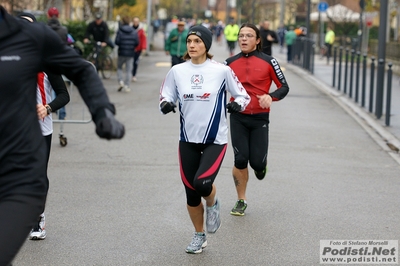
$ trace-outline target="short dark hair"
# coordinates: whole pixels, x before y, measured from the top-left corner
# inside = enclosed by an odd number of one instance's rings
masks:
[[[130,17],[126,16],[125,15],[122,19],[122,23],[125,25],[128,25],[130,22]]]

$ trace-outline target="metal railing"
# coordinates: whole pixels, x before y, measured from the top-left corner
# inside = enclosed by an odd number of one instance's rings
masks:
[[[391,100],[392,82],[393,71],[392,70],[392,63],[388,63],[388,67],[384,75],[377,75],[376,84],[375,83],[376,61],[375,57],[370,57],[369,70],[367,70],[368,66],[368,59],[366,54],[361,55],[360,51],[356,51],[353,49],[335,46],[333,54],[333,75],[332,86],[346,94],[358,104],[360,101],[361,107],[366,108],[366,102],[368,102],[368,111],[375,114],[376,118],[380,119],[382,114],[384,98],[384,88],[380,87],[379,84],[384,84],[385,75],[386,76],[387,81],[386,86],[386,100],[385,123],[388,127],[390,124]],[[377,67],[379,69],[385,69],[384,63],[384,59],[379,59]],[[344,79],[342,79],[342,72],[344,75]],[[369,84],[369,91],[367,88]]]
[[[293,64],[301,67],[306,70],[310,71],[313,75],[314,71],[314,68],[315,42],[312,40],[308,38],[304,37],[298,37],[295,41],[291,47],[292,49],[292,62]]]

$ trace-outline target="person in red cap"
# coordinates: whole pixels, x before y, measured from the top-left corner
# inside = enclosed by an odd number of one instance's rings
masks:
[[[67,45],[68,42],[68,31],[66,27],[62,26],[58,19],[59,15],[59,12],[57,8],[56,7],[52,7],[50,8],[49,8],[47,13],[48,19],[48,23],[47,23],[60,37]]]
[[[59,14],[59,12],[57,8],[55,7],[50,7],[48,10],[48,15],[50,18],[54,16],[58,18]]]
[[[58,18],[59,16],[59,12],[57,8],[55,7],[50,7],[48,10],[47,14],[48,20],[47,24],[55,31],[66,44],[68,44],[68,29],[64,26],[62,26]],[[66,116],[66,111],[65,107],[63,107],[59,110],[58,114],[59,120],[64,120]]]

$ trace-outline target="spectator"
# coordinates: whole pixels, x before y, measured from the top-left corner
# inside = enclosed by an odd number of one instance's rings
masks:
[[[137,79],[136,75],[140,59],[140,55],[143,53],[141,52],[146,53],[147,45],[147,38],[142,26],[138,17],[134,17],[133,22],[133,27],[137,33],[139,39],[139,43],[135,50],[132,74],[132,81],[136,82],[138,80]]]
[[[98,12],[95,15],[95,20],[90,23],[87,27],[84,38],[84,42],[85,44],[90,43],[90,38],[92,37],[95,42],[101,42],[102,47],[106,47],[107,45],[112,48],[114,48],[114,45],[110,39],[109,33],[109,29],[107,23],[103,21],[102,17],[102,13]]]
[[[219,45],[221,45],[221,41],[224,30],[224,26],[222,21],[220,20],[219,20],[215,28],[215,32],[216,40]]]
[[[283,51],[283,49],[285,41],[285,35],[287,31],[285,26],[282,24],[281,24],[278,29],[277,32],[278,37],[279,41],[280,49],[280,53],[284,52]]]
[[[289,30],[285,35],[285,40],[287,47],[287,62],[292,62],[293,52],[292,46],[294,42],[297,37],[296,33],[294,31],[294,27],[290,25]]]
[[[160,21],[157,17],[153,22],[153,31],[155,35],[158,31],[161,25]]]
[[[51,7],[50,9],[49,7],[47,14],[48,20],[47,24],[55,31],[66,44],[69,44],[68,31],[66,27],[61,25],[58,18],[59,16],[59,12],[57,8],[55,7]],[[58,119],[61,120],[65,120],[66,115],[66,111],[65,106],[62,106],[58,111]],[[54,93],[54,97],[56,97]]]
[[[47,24],[56,32],[65,43],[68,43],[68,31],[66,27],[61,25],[58,18],[59,16],[59,12],[57,8],[55,7],[51,7],[50,9],[49,7],[47,14],[48,20]]]
[[[139,43],[138,33],[129,25],[130,21],[129,17],[125,16],[122,20],[122,24],[119,28],[116,36],[115,43],[118,47],[118,56],[117,69],[118,81],[120,86],[118,91],[130,92],[130,83],[132,75],[132,71],[134,60],[135,50]],[[125,76],[124,78],[123,69],[125,65]]]
[[[186,45],[186,37],[188,33],[188,31],[185,27],[186,23],[183,21],[179,21],[177,27],[172,30],[169,35],[166,41],[165,45],[165,49],[166,55],[171,55],[171,66],[173,66],[177,64],[182,63],[186,61],[183,57],[187,50]]]
[[[269,27],[270,24],[268,20],[264,20],[261,24],[260,31],[261,38],[262,52],[266,53],[266,54],[271,56],[272,54],[272,47],[273,43],[278,43],[279,40],[275,31],[270,30]]]

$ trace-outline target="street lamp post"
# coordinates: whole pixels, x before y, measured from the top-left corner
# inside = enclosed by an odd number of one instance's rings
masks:
[[[281,0],[280,3],[281,1],[280,11],[281,9],[280,16],[280,24],[283,25],[284,25],[285,9],[285,0]]]
[[[386,19],[388,12],[388,0],[381,0],[380,5],[380,29],[378,35],[378,63],[377,76],[376,97],[375,114],[378,119],[382,116],[383,108],[383,101],[384,79],[385,64],[386,50],[386,37],[387,19]]]
[[[151,24],[151,16],[152,0],[147,0],[147,40],[152,40],[151,35],[153,34],[153,30]],[[150,50],[150,41],[147,41],[146,50],[146,55],[148,55]]]

